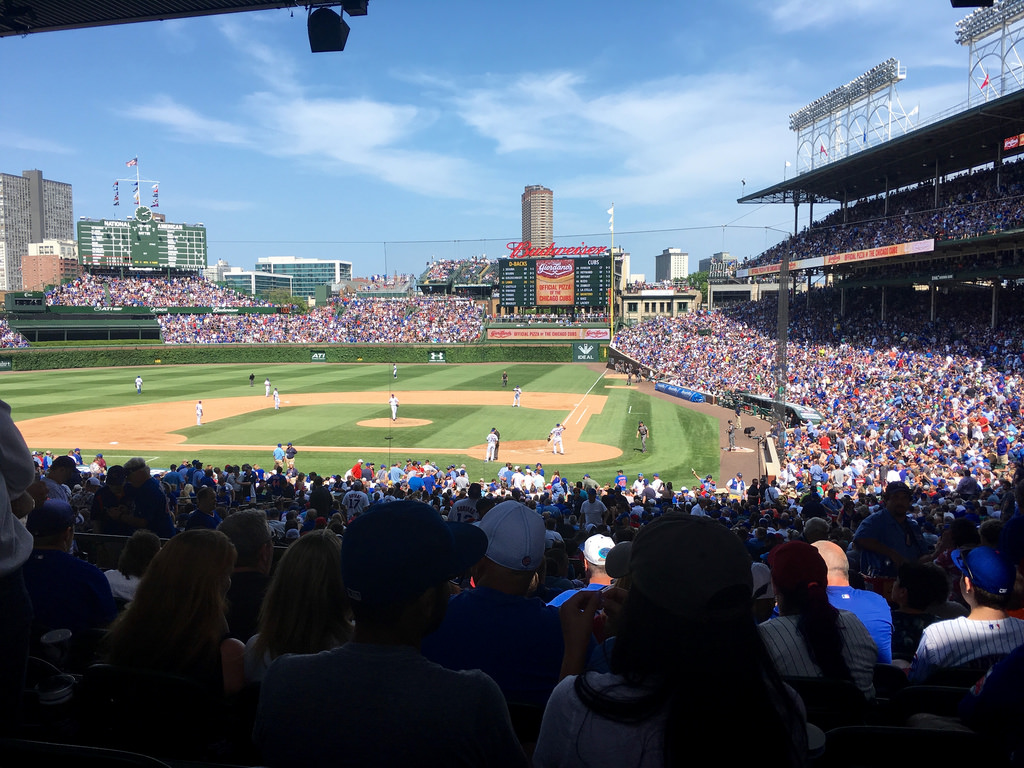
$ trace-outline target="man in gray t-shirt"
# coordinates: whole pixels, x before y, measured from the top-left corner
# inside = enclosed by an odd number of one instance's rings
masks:
[[[512,766],[524,768],[528,762],[516,739],[502,692],[491,678],[478,670],[451,671],[425,659],[419,650],[422,639],[441,625],[448,603],[450,581],[485,556],[487,535],[471,524],[444,521],[430,506],[414,501],[397,501],[352,522],[343,538],[341,568],[356,623],[351,643],[313,655],[283,655],[273,662],[264,676],[253,737],[265,765],[307,767],[344,765],[407,766]]]

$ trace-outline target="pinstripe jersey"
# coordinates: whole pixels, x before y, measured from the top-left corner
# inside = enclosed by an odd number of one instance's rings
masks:
[[[797,626],[799,617],[794,615],[775,618],[759,624],[759,631],[769,653],[775,663],[780,675],[798,677],[823,677],[822,669],[811,660],[807,645]],[[874,698],[873,674],[877,656],[877,648],[870,634],[862,622],[853,613],[839,610],[839,627],[843,642],[842,655],[850,671],[854,684],[869,698]]]
[[[987,621],[971,620],[965,616],[950,620],[936,622],[925,628],[908,675],[911,682],[924,682],[936,669],[963,666],[974,660],[990,656],[1004,656],[1024,644],[1024,620],[1009,617],[1002,619]]]

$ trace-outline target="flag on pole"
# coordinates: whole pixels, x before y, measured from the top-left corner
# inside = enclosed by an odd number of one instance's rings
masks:
[[[990,85],[990,78],[988,73],[986,73],[985,76],[984,80],[980,87],[980,90],[984,90],[984,88]]]
[[[129,167],[134,167],[138,165],[138,158],[136,157],[128,161],[126,161],[126,166]]]
[[[609,230],[614,233],[614,203],[611,208],[606,213],[610,216],[609,221]]]
[[[823,154],[827,156],[828,156],[828,153],[823,144],[821,144],[820,147],[819,154]]]
[[[785,162],[785,167],[791,167],[791,163],[788,161]]]

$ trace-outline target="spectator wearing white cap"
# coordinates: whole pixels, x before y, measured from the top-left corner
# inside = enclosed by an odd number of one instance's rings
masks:
[[[599,591],[611,585],[611,579],[606,569],[606,562],[608,554],[615,545],[614,539],[602,534],[597,534],[589,537],[580,545],[580,549],[584,556],[583,560],[586,568],[586,578],[588,585],[582,589],[586,591]],[[561,593],[549,602],[549,606],[559,607],[577,592],[582,590],[568,590]]]
[[[425,657],[453,670],[480,669],[496,681],[509,702],[543,706],[558,681],[564,647],[558,611],[531,595],[536,586],[537,571],[545,557],[545,528],[541,517],[522,503],[511,500],[499,503],[486,513],[478,525],[488,536],[487,552],[472,569],[476,587],[451,597],[445,618],[439,629],[423,640],[422,651]]]

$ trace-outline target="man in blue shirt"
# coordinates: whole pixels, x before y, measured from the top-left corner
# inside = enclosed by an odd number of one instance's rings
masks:
[[[495,505],[477,525],[488,537],[487,553],[472,569],[477,588],[464,591],[450,599],[446,616],[438,630],[422,640],[422,653],[427,658],[452,670],[480,669],[495,680],[509,702],[544,705],[558,680],[564,647],[558,610],[545,605],[539,598],[528,596],[536,571],[545,558],[545,527],[540,515],[521,503],[511,500]]]
[[[845,551],[835,543],[825,540],[820,540],[811,544],[818,550],[828,567],[828,581],[827,592],[830,604],[838,610],[849,611],[858,617],[871,635],[877,647],[878,655],[877,663],[892,663],[892,637],[893,627],[890,608],[887,601],[880,595],[873,592],[852,588],[849,583],[849,562]]]

